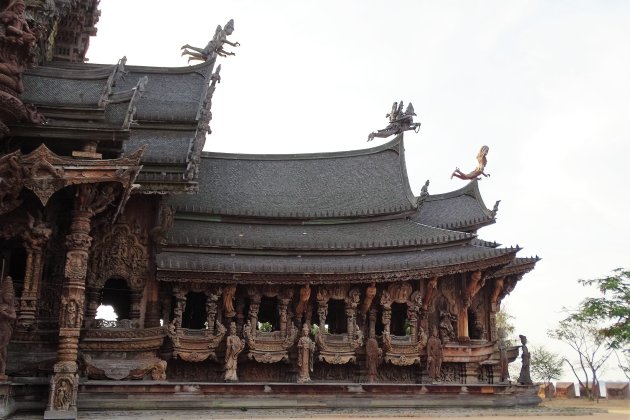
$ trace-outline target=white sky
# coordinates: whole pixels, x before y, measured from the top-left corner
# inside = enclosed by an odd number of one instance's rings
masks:
[[[234,17],[236,30],[230,39],[241,43],[234,57],[220,58],[222,80],[213,99],[212,135],[207,138],[206,151],[251,153],[289,153],[359,149],[379,145],[386,139],[365,143],[368,132],[385,127],[385,116],[394,100],[412,101],[422,126],[419,134],[405,133],[407,167],[412,187],[417,195],[426,178],[431,180],[430,193],[441,193],[462,187],[464,181],[448,179],[456,165],[469,172],[476,165],[475,156],[482,144],[490,146],[487,171],[493,175],[479,184],[488,208],[501,199],[497,224],[483,229],[479,237],[525,248],[520,255],[544,257],[535,271],[525,276],[505,303],[516,319],[517,331],[528,336],[532,345],[543,344],[559,352],[566,349],[545,336],[561,317],[561,307],[574,307],[589,292],[577,283],[577,279],[605,276],[616,267],[630,267],[630,223],[624,210],[630,207],[630,189],[624,184],[630,145],[630,52],[630,2],[622,1],[372,1],[283,1],[101,0],[98,36],[92,39],[88,55],[91,62],[114,63],[125,54],[129,65],[186,66],[179,48],[186,43],[203,48],[213,35],[216,27]],[[623,379],[613,366],[604,373],[605,380]]]

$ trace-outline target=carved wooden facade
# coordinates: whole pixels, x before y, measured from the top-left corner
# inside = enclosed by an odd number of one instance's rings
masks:
[[[476,181],[446,194],[414,196],[407,181],[402,136],[373,149],[300,156],[226,155],[201,152],[211,117],[210,106],[219,76],[214,56],[194,67],[171,69],[126,66],[124,58],[114,65],[80,64],[97,16],[96,2],[80,0],[61,5],[42,32],[37,49],[20,8],[3,10],[23,31],[0,34],[0,137],[4,135],[0,157],[0,250],[3,278],[12,276],[17,300],[16,323],[6,358],[7,374],[16,377],[48,376],[50,382],[47,409],[51,417],[76,415],[79,379],[126,381],[263,382],[417,383],[496,384],[507,380],[499,366],[516,358],[517,349],[501,347],[495,317],[503,300],[538,258],[516,258],[517,248],[503,248],[477,238],[477,230],[495,221],[496,210],[485,208]],[[108,303],[116,309],[118,320],[97,319],[97,308]],[[52,57],[77,62],[26,68]],[[29,14],[38,22],[46,12],[36,4]],[[61,94],[51,102],[46,89],[52,82]]]

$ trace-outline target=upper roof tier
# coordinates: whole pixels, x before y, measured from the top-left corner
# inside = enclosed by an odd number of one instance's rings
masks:
[[[470,232],[490,224],[495,223],[496,209],[491,210],[486,207],[481,196],[478,186],[478,181],[474,180],[459,189],[446,193],[427,196],[423,201],[417,212],[412,218],[414,221],[431,226],[446,229]]]
[[[178,211],[216,215],[267,218],[311,219],[380,216],[408,212],[416,209],[416,200],[409,186],[406,172],[403,143],[402,134],[386,144],[370,149],[329,153],[292,155],[257,155],[202,153],[199,178],[199,193],[193,196],[171,197],[170,202]]]

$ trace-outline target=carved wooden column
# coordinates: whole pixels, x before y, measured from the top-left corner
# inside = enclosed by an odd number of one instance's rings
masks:
[[[245,323],[245,300],[241,295],[236,298],[236,311],[237,313],[236,318],[237,334],[242,337],[243,334],[243,327]]]
[[[501,277],[494,280],[494,285],[490,299],[490,310],[489,321],[490,325],[489,330],[489,335],[488,339],[491,341],[496,341],[499,339],[496,322],[496,314],[500,309],[500,302],[499,298],[504,289],[505,281],[505,277]]]
[[[360,292],[357,288],[350,290],[345,300],[345,308],[347,323],[347,333],[353,336],[356,332],[356,315],[357,309],[360,299]]]
[[[186,304],[186,292],[178,288],[174,288],[173,293],[174,291],[175,301],[174,315],[172,323],[176,330],[182,328],[182,324],[183,314],[185,310]]]
[[[475,271],[464,277],[462,281],[463,286],[462,301],[459,307],[458,318],[458,336],[460,341],[469,341],[468,309],[470,308],[474,297],[484,285],[485,279],[481,271]]]
[[[31,226],[24,234],[24,243],[27,254],[24,283],[22,294],[20,301],[18,317],[18,326],[24,328],[30,328],[35,323],[37,304],[39,293],[39,285],[41,281],[43,260],[42,260],[43,250],[47,244],[49,239],[53,232],[49,225],[40,220],[37,220],[31,217]]]
[[[248,321],[250,324],[252,334],[257,328],[258,319],[258,315],[260,307],[260,304],[262,296],[255,287],[250,287],[247,292],[250,299],[250,303],[248,317]]]
[[[101,291],[99,288],[87,286],[86,291],[86,299],[87,299],[85,315],[84,323],[85,327],[90,328],[94,326],[95,319],[97,312],[97,310],[101,303]]]
[[[207,319],[208,329],[210,334],[213,335],[215,334],[215,327],[217,316],[218,308],[218,304],[220,296],[220,290],[218,293],[215,291],[206,291],[207,300],[206,301]]]
[[[76,187],[75,208],[72,213],[72,218],[69,233],[66,237],[66,246],[67,250],[64,274],[65,279],[63,287],[59,320],[60,329],[59,334],[58,360],[54,367],[54,374],[51,380],[51,386],[49,400],[45,418],[76,418],[76,405],[78,385],[78,370],[77,359],[78,343],[83,315],[88,257],[92,238],[89,234],[91,229],[91,219],[96,212],[101,211],[115,198],[114,190],[109,191],[111,196],[103,196],[108,193],[94,185],[86,184]]]
[[[325,326],[327,314],[328,304],[328,296],[318,291],[317,301],[318,305],[317,309],[319,320],[319,331],[324,332],[326,331]]]
[[[143,290],[132,290],[131,295],[131,305],[130,318],[136,325],[140,326],[141,312],[141,304],[143,296]]]

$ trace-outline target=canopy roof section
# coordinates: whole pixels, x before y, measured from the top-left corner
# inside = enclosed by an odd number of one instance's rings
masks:
[[[237,277],[247,282],[335,282],[341,279],[355,281],[382,281],[440,276],[479,270],[494,273],[514,264],[519,248],[500,248],[499,244],[478,239],[474,231],[482,225],[494,222],[494,214],[484,206],[475,181],[454,192],[417,199],[411,192],[406,173],[402,135],[388,143],[367,150],[301,155],[253,155],[202,153],[198,194],[171,196],[167,202],[175,211],[174,222],[156,258],[159,279],[163,281],[191,281],[218,282]],[[513,267],[514,273],[525,266],[519,264]]]
[[[25,90],[21,99],[26,103],[34,104],[47,119],[45,125],[23,124],[12,131],[17,135],[41,143],[42,137],[67,143],[73,139],[93,139],[99,143],[97,151],[105,156],[114,157],[131,153],[146,144],[142,171],[138,178],[141,193],[175,193],[196,191],[199,161],[210,119],[211,93],[209,86],[214,66],[214,59],[195,66],[177,68],[126,66],[124,58],[116,65],[58,62],[51,62],[24,73]]]
[[[411,191],[407,177],[402,136],[397,136],[394,140],[378,147],[356,151],[294,155],[254,155],[202,153],[199,183],[199,193],[193,196],[179,196],[171,198],[170,202],[177,212],[198,213],[210,215],[249,217],[261,219],[330,219],[385,216],[416,211],[416,200]]]
[[[474,180],[463,187],[457,190],[446,193],[427,196],[422,202],[417,212],[412,218],[414,221],[436,227],[468,232],[474,232],[484,226],[495,223],[496,209],[491,210],[486,207],[481,196],[478,186],[478,181]]]

